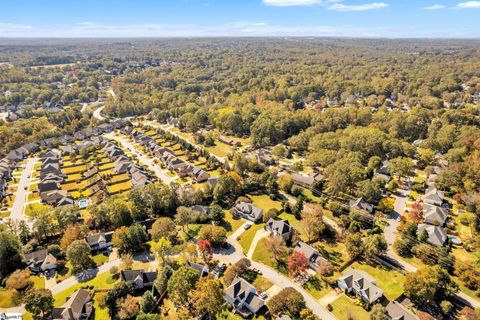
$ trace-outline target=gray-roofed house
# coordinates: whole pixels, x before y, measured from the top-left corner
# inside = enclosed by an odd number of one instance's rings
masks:
[[[309,266],[312,270],[317,271],[320,265],[323,263],[327,262],[327,260],[321,256],[319,252],[315,249],[309,245],[303,242],[299,242],[295,248],[294,249],[295,252],[299,252],[303,254],[307,259],[309,262]]]
[[[237,216],[244,218],[253,222],[256,222],[260,220],[263,216],[263,209],[257,207],[250,203],[245,202],[241,202],[234,206],[234,214]]]
[[[199,273],[200,277],[205,277],[209,275],[210,273],[208,267],[202,264],[193,262],[187,261],[186,266],[195,270]]]
[[[104,233],[103,232],[90,235],[87,235],[85,239],[91,249],[91,251],[98,251],[111,248],[112,246],[113,231]]]
[[[193,179],[197,182],[202,182],[207,181],[210,176],[208,172],[207,172],[203,169],[197,166],[194,166],[190,174]]]
[[[448,217],[448,210],[445,208],[438,206],[425,203],[423,206],[423,211],[424,219],[425,223],[442,226],[444,225]]]
[[[253,314],[257,314],[260,309],[265,305],[264,301],[258,295],[255,287],[242,278],[240,277],[236,277],[230,286],[226,288],[225,293],[225,298],[229,304],[233,306],[240,315],[246,317]]]
[[[278,220],[271,218],[266,222],[265,229],[266,230],[273,236],[279,236],[286,242],[290,241],[293,234],[293,227],[291,226],[287,220]]]
[[[90,293],[83,289],[79,289],[72,295],[68,299],[65,304],[60,307],[54,308],[52,312],[52,320],[82,320],[89,319],[92,313],[93,309],[93,305]]]
[[[321,181],[325,178],[322,174],[318,173],[314,173],[307,175],[300,174],[296,173],[291,174],[292,182],[298,185],[308,189],[312,188],[315,184],[316,183]]]
[[[134,171],[131,175],[131,180],[133,188],[140,188],[146,186],[146,185],[151,183],[150,179],[144,174],[142,172],[138,171]]]
[[[121,277],[122,281],[127,282],[131,282],[134,289],[141,289],[145,288],[152,287],[154,282],[157,277],[158,273],[156,271],[150,272],[146,272],[142,270],[121,270]]]
[[[340,289],[347,293],[354,294],[365,302],[368,303],[374,303],[378,300],[383,297],[383,291],[376,285],[376,281],[372,278],[366,273],[362,271],[358,271],[352,268],[349,268],[342,277],[337,280],[337,284]]]
[[[25,254],[25,259],[28,266],[31,271],[37,273],[55,269],[56,267],[57,260],[52,254],[48,253],[48,249],[45,249]]]
[[[423,197],[423,202],[429,204],[440,206],[442,205],[444,197],[444,192],[440,191],[435,188],[431,188],[426,191],[424,196]]]
[[[355,200],[351,200],[349,203],[350,208],[358,208],[366,211],[370,213],[374,212],[373,211],[373,206],[367,202],[362,199],[364,198],[359,198]]]
[[[445,231],[442,227],[428,224],[419,224],[418,227],[417,232],[417,236],[419,237],[426,231],[428,235],[427,242],[434,245],[439,246],[443,246],[447,240],[447,235]]]
[[[389,320],[419,320],[419,318],[414,314],[406,307],[400,303],[396,301],[391,301],[386,307],[387,314]]]

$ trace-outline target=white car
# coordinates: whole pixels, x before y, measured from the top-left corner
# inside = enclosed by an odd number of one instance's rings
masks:
[[[244,225],[244,229],[247,230],[253,225],[249,223],[248,223]]]

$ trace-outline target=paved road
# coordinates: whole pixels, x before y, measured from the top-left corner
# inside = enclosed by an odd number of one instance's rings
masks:
[[[115,135],[112,133],[110,133],[105,136],[112,140],[114,140],[120,143],[131,152],[136,155],[141,163],[147,167],[156,174],[156,176],[160,179],[165,183],[169,185],[173,180],[173,179],[169,177],[167,173],[162,170],[159,165],[155,164],[152,159],[136,149],[132,143],[126,139]]]
[[[104,106],[102,106],[98,108],[93,112],[93,117],[97,118],[97,119],[102,121],[103,120],[106,118],[102,116],[101,113],[104,108]]]
[[[17,189],[11,212],[11,219],[20,221],[21,220],[25,220],[30,226],[31,222],[24,214],[24,206],[27,198],[28,190],[28,186],[33,169],[34,165],[37,160],[36,158],[28,158],[25,168],[22,172],[19,180]]]
[[[299,285],[277,271],[265,265],[252,260],[251,265],[252,267],[259,270],[265,278],[272,282],[275,285],[281,288],[293,287],[301,293],[305,300],[307,307],[309,308],[318,316],[323,320],[335,320],[337,319],[314,298]],[[226,251],[214,254],[214,258],[217,259],[222,263],[232,263],[232,264],[245,257],[241,246],[236,239],[244,232],[244,224],[231,235],[227,239],[227,241],[231,247],[231,249]]]

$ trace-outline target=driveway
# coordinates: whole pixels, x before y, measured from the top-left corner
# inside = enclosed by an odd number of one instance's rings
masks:
[[[102,116],[101,113],[104,108],[104,106],[102,106],[98,108],[93,112],[93,117],[94,117],[101,121],[105,119],[106,118]]]
[[[11,216],[10,216],[12,220],[19,220],[17,221],[23,220],[27,222],[31,226],[30,220],[24,214],[24,207],[26,200],[28,192],[28,187],[30,179],[34,166],[34,165],[37,160],[36,158],[29,158],[26,163],[25,168],[22,172],[19,180],[17,189],[11,212]]]
[[[110,139],[118,142],[128,149],[132,154],[136,155],[141,163],[146,166],[149,170],[153,171],[160,180],[169,185],[173,181],[158,165],[154,163],[153,159],[147,156],[143,153],[137,150],[135,146],[131,142],[126,139],[117,136],[112,133],[110,133],[104,136]]]
[[[299,285],[289,278],[281,274],[277,271],[265,265],[251,260],[251,266],[261,272],[263,276],[279,288],[284,289],[282,288],[292,287],[301,293],[305,300],[307,307],[309,308],[318,316],[323,320],[335,320],[336,318],[327,310],[313,297]],[[244,224],[231,235],[227,238],[227,242],[229,245],[229,249],[214,253],[214,258],[219,260],[221,263],[232,264],[245,257],[242,247],[236,240],[244,231]],[[252,242],[251,248],[254,247]]]

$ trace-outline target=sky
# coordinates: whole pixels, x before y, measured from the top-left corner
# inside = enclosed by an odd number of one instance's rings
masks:
[[[480,1],[460,0],[80,0],[0,0],[0,37],[208,37],[231,36],[295,36],[389,38],[480,38]]]

